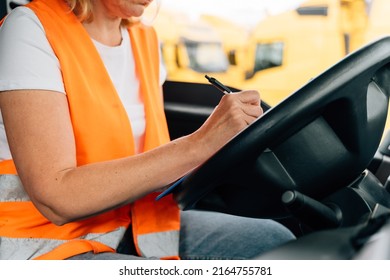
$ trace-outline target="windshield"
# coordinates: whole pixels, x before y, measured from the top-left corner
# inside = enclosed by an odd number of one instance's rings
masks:
[[[188,41],[184,43],[186,47],[187,52],[189,61],[189,67],[195,71],[203,73],[204,72],[224,72],[228,70],[229,65],[227,57],[224,52],[221,44],[217,43],[199,42]]]
[[[273,43],[261,44],[257,44],[256,48],[254,72],[260,71],[266,69],[274,67],[281,66],[283,61],[283,52],[284,44],[281,42],[275,42]]]

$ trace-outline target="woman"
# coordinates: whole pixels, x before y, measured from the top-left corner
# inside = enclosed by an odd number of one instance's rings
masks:
[[[8,259],[133,259],[138,257],[169,259],[250,258],[294,238],[290,231],[273,221],[242,218],[222,214],[192,211],[180,212],[171,196],[155,202],[157,192],[206,160],[237,133],[262,114],[258,92],[245,91],[225,96],[203,126],[192,134],[170,142],[161,97],[162,71],[159,66],[158,42],[153,29],[127,20],[141,15],[152,0],[35,0],[26,7],[19,7],[5,19],[0,31],[0,106],[7,135],[2,134],[0,168],[1,172],[0,225],[0,257]]]

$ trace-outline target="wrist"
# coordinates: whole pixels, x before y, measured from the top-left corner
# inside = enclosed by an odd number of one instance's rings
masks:
[[[188,137],[189,145],[189,154],[192,158],[197,160],[198,164],[202,163],[210,157],[217,151],[213,147],[213,145],[210,145],[210,141],[208,139],[205,134],[203,134],[201,130],[198,130],[187,136],[185,137]]]

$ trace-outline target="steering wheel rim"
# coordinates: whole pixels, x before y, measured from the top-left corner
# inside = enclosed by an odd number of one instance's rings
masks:
[[[348,56],[323,73],[312,80],[262,116],[237,135],[209,159],[186,176],[174,191],[174,197],[182,210],[194,209],[198,202],[211,193],[216,192],[219,200],[228,198],[229,203],[219,201],[228,208],[233,204],[236,208],[234,200],[246,199],[252,201],[243,212],[239,209],[229,210],[234,214],[275,218],[288,215],[288,211],[281,206],[280,197],[285,190],[295,189],[319,199],[347,185],[364,171],[378,148],[386,120],[390,77],[388,64],[390,60],[390,37],[385,37],[366,46]],[[287,159],[288,155],[274,151],[283,149],[290,153],[295,153],[298,160],[302,160],[297,152],[293,148],[297,145],[302,149],[301,141],[305,142],[312,151],[301,151],[317,164],[325,166],[326,162],[317,159],[318,155],[325,157],[332,165],[323,172],[316,169],[317,177],[309,180],[300,177],[311,176],[298,168],[292,159]],[[269,169],[275,166],[280,169],[300,170],[298,178],[289,172],[274,174]],[[309,138],[313,135],[319,136],[317,140],[328,149],[322,153]],[[240,190],[250,183],[249,193],[244,196]],[[338,175],[337,181],[326,177],[329,172]],[[310,163],[305,162],[304,168],[310,168]],[[271,180],[270,187],[263,183]],[[331,152],[333,144],[337,153]],[[269,161],[263,157],[275,158]],[[285,161],[278,167],[279,161]],[[249,208],[257,208],[254,212]],[[326,154],[330,152],[332,157]]]

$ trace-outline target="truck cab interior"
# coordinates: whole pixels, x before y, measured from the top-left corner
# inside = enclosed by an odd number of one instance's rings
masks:
[[[299,89],[273,108],[263,105],[266,111],[263,116],[235,137],[211,158],[187,175],[173,191],[175,198],[183,210],[194,209],[206,209],[244,216],[275,219],[289,226],[299,238],[297,242],[287,245],[276,253],[258,257],[283,259],[290,258],[353,258],[351,251],[340,251],[338,242],[331,242],[332,238],[350,243],[357,233],[374,223],[378,228],[378,219],[385,226],[390,206],[389,188],[386,183],[389,172],[386,152],[386,139],[381,143],[387,115],[390,89],[390,38],[386,37],[370,44],[349,55]],[[195,120],[200,124],[209,110],[217,103],[216,93],[207,93],[207,85],[167,83],[164,87],[166,112],[169,124],[177,128],[192,123],[195,130]],[[172,130],[172,137],[180,136],[180,131]],[[333,243],[333,254],[328,253],[332,247],[327,242]],[[203,106],[208,95],[209,106]],[[312,242],[319,237],[325,242]],[[183,128],[183,134],[191,132]],[[309,249],[304,251],[300,246]]]
[[[181,182],[172,192],[182,210],[194,209],[218,211],[242,216],[275,219],[289,227],[298,239],[257,258],[260,259],[390,259],[390,249],[382,244],[388,244],[390,237],[390,186],[389,182],[390,168],[389,137],[383,135],[388,111],[390,91],[390,37],[385,37],[355,51],[298,89],[277,105],[272,108],[263,102],[264,115],[235,137],[207,161],[185,176]],[[188,134],[200,127],[218,103],[222,94],[210,85],[206,84],[167,81],[164,85],[165,110],[172,139]],[[0,14],[4,15],[19,3],[6,0],[0,0]]]

